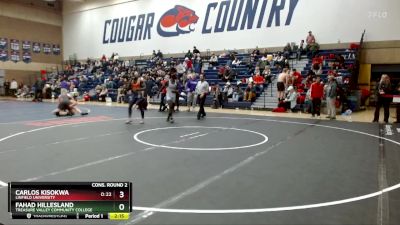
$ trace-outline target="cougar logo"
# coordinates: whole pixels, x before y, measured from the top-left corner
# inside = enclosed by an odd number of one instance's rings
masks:
[[[157,31],[160,36],[167,37],[177,36],[181,34],[185,34],[194,31],[194,24],[196,24],[199,18],[194,11],[183,6],[177,5],[175,7],[169,10],[163,15],[161,17],[157,27]]]

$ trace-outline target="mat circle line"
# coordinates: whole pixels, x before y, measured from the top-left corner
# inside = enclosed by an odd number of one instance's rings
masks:
[[[349,203],[376,197],[383,194],[400,188],[400,183],[396,184],[381,190],[371,193],[355,197],[339,200],[320,203],[300,205],[293,206],[264,208],[242,209],[183,209],[161,208],[134,206],[131,208],[136,211],[160,212],[169,213],[181,213],[204,214],[226,214],[255,213],[272,212],[287,211],[308,209],[331,206]],[[310,123],[281,120],[254,118],[231,117],[206,117],[209,119],[219,119],[240,120],[261,121],[292,124],[313,126],[345,131],[384,140],[400,146],[400,142],[376,135],[360,131],[344,128],[326,125]],[[72,125],[114,121],[125,120],[125,118],[121,118],[119,119],[114,119],[99,121],[82,122],[73,124],[65,124],[39,128],[12,134],[6,137],[0,138],[0,142],[4,141],[11,138],[25,134],[48,129]],[[146,119],[157,119],[161,118],[163,119],[166,117],[149,117]],[[177,117],[175,118],[187,119],[193,117]]]
[[[218,127],[195,126],[181,126],[179,127],[163,127],[144,130],[137,133],[133,136],[134,140],[140,143],[154,147],[166,148],[171,149],[181,150],[198,151],[212,151],[231,150],[249,148],[257,146],[264,144],[268,141],[268,137],[264,134],[254,131],[243,129],[236,128]],[[241,146],[232,147],[220,148],[199,148],[179,147],[175,146],[161,145],[153,144],[148,142],[142,141],[139,137],[141,134],[153,131],[161,130],[176,129],[180,129],[182,128],[201,128],[214,129],[233,130],[252,133],[256,134],[264,138],[264,140],[260,142],[254,144]]]

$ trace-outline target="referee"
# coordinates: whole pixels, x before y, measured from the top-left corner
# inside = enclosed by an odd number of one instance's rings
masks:
[[[206,97],[209,91],[209,85],[207,81],[205,81],[205,79],[204,74],[200,74],[200,79],[197,84],[196,87],[196,93],[198,96],[199,103],[200,107],[199,111],[197,115],[197,119],[200,120],[200,118],[204,118],[206,115],[204,108]]]

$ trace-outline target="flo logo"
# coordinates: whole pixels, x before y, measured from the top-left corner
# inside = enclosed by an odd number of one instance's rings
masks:
[[[194,26],[197,22],[199,18],[195,13],[196,12],[192,10],[180,5],[176,5],[175,7],[169,10],[163,15],[161,17],[157,27],[157,31],[160,36],[167,37],[171,37],[192,32],[195,30]]]

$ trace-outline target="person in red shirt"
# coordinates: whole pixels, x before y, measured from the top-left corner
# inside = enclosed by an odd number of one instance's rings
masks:
[[[225,66],[220,66],[218,69],[218,75],[219,79],[223,79],[222,78],[225,72]]]
[[[186,67],[187,71],[192,71],[193,69],[193,63],[191,59],[187,58],[185,58]]]
[[[338,76],[337,71],[334,69],[330,69],[332,70],[329,70],[327,74],[328,74],[329,77],[330,75],[336,77]]]
[[[320,117],[320,112],[321,100],[323,96],[323,87],[325,87],[321,83],[320,77],[317,77],[314,83],[312,84],[311,85],[311,97],[313,108],[312,113],[312,117],[315,117],[315,113],[319,119]]]
[[[265,90],[264,89],[264,86],[265,80],[263,76],[262,77],[258,71],[256,74],[256,75],[253,76],[253,81],[256,86],[256,88],[260,90],[261,91]]]
[[[292,72],[293,82],[295,87],[300,87],[302,83],[302,78],[303,80],[301,73],[299,72],[295,69],[293,69]]]
[[[165,99],[167,90],[166,89],[166,83],[167,83],[169,79],[168,74],[162,81],[161,79],[160,85],[160,89],[161,97],[159,111],[162,112],[160,111],[165,111],[167,107],[166,108]]]

